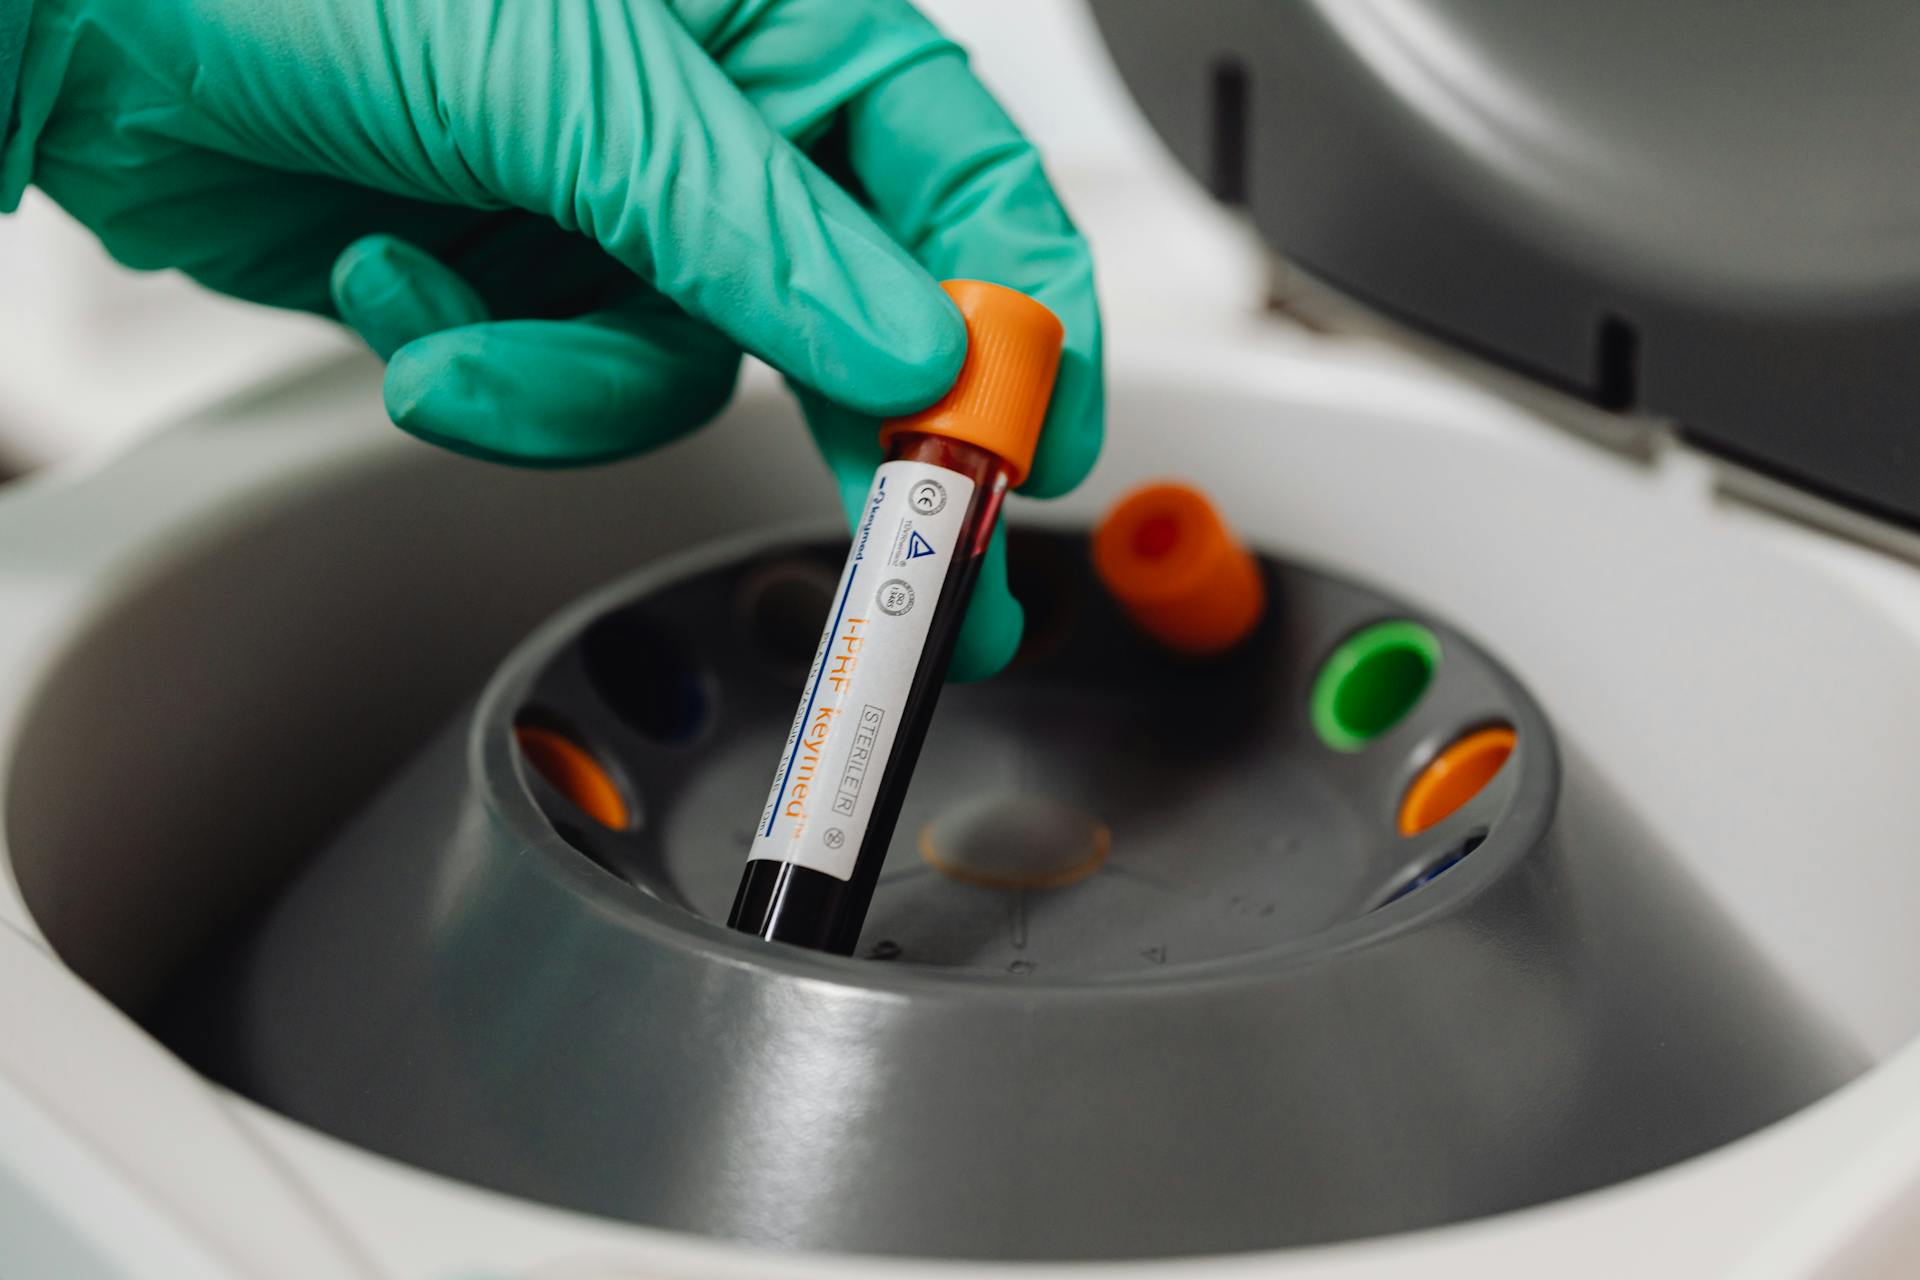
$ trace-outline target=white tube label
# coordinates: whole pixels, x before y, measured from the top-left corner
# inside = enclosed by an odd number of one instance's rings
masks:
[[[749,857],[801,864],[844,880],[850,879],[936,610],[973,495],[973,481],[951,470],[921,462],[891,461],[879,466],[834,599],[834,608],[816,654]]]

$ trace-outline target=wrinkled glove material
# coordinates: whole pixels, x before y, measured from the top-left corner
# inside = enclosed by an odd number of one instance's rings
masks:
[[[15,131],[0,154],[0,207],[13,208],[31,181],[93,230],[117,259],[136,268],[173,268],[234,297],[337,316],[386,359],[385,405],[403,430],[469,455],[530,466],[582,465],[654,449],[711,419],[731,395],[743,350],[788,378],[849,512],[858,509],[878,459],[877,419],[931,404],[952,384],[964,352],[965,328],[936,281],[977,277],[1028,291],[1059,313],[1068,333],[1061,373],[1026,493],[1051,497],[1076,485],[1093,464],[1102,437],[1101,340],[1090,255],[1028,143],[945,36],[903,0],[332,0],[322,4],[269,0],[37,0],[27,26]],[[988,675],[1011,658],[1023,619],[1006,585],[1003,539],[995,539],[955,656],[956,676]],[[0,0],[0,31],[19,3]]]
[[[13,108],[31,0],[0,0],[0,147],[13,132]]]

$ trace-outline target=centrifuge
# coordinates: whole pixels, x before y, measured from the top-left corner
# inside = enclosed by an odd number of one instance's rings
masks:
[[[1083,491],[1010,508],[1010,560],[1029,635],[1007,674],[945,695],[854,956],[782,948],[724,928],[726,909],[846,546],[829,487],[773,378],[751,375],[720,422],[651,458],[581,473],[524,473],[434,452],[386,426],[372,359],[335,360],[276,378],[89,467],[22,481],[0,498],[0,1261],[10,1276],[686,1276],[1588,1274],[1888,1275],[1920,1258],[1920,1015],[1911,760],[1920,754],[1920,491],[1906,434],[1920,405],[1920,181],[1911,179],[1920,14],[1865,4],[1845,22],[1794,5],[1157,4],[1096,0],[1104,47],[1168,148],[1085,191],[1110,290],[1110,445]],[[1111,531],[1122,496],[1171,479],[1198,489],[1246,550],[1265,610],[1225,652],[1186,653],[1116,598],[1095,541],[1167,554],[1165,521]]]

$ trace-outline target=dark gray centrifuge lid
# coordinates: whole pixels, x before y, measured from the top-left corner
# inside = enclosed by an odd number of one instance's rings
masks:
[[[1668,417],[1697,445],[1851,507],[1920,527],[1920,3],[1884,0],[1812,5],[1799,0],[1527,0],[1091,0],[1114,58],[1149,117],[1177,153],[1221,198],[1245,205],[1262,233],[1286,258],[1363,301],[1452,343],[1604,406]]]

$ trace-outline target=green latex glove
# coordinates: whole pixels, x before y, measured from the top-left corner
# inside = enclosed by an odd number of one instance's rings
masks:
[[[1029,291],[1062,316],[1068,347],[1027,493],[1059,495],[1090,469],[1103,432],[1099,326],[1089,252],[1050,188],[1034,151],[968,70],[962,54],[903,0],[38,0],[29,25],[14,130],[0,153],[0,209],[12,209],[30,180],[95,231],[116,258],[135,267],[173,267],[236,297],[340,316],[388,360],[386,406],[402,429],[468,454],[522,464],[569,466],[658,447],[712,417],[729,397],[743,348],[787,375],[852,513],[879,458],[874,418],[920,408],[944,394],[963,358],[964,328],[936,278],[978,277]],[[954,675],[988,675],[1010,658],[1022,627],[997,538],[960,640]]]

